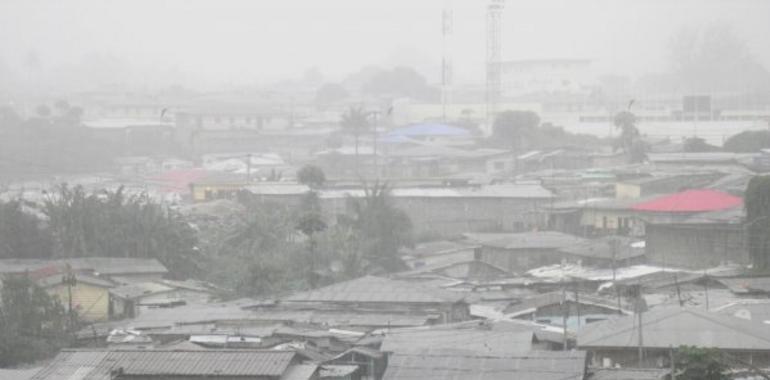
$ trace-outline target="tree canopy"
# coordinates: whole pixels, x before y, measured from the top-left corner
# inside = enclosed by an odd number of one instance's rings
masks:
[[[745,131],[732,136],[726,140],[723,146],[724,150],[737,153],[754,153],[764,149],[770,148],[770,131],[764,130],[757,131]]]
[[[304,165],[297,173],[297,181],[314,189],[319,188],[323,186],[326,180],[325,174],[323,170],[319,167],[315,165]]]
[[[748,238],[749,252],[753,262],[755,269],[764,271],[770,269],[770,176],[755,176],[749,182],[745,194],[746,223],[748,228]]]
[[[540,124],[540,119],[536,112],[530,111],[503,111],[496,116],[492,128],[492,140],[497,142],[497,143],[515,150],[524,149]]]
[[[35,361],[53,356],[59,349],[67,344],[68,339],[66,333],[67,316],[65,310],[60,303],[49,295],[26,276],[5,276],[2,283],[0,310],[0,367],[6,367]]]

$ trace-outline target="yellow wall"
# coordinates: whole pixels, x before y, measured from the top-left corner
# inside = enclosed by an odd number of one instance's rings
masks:
[[[634,184],[616,183],[615,187],[616,199],[635,199],[640,198],[641,194],[641,186]]]
[[[214,197],[217,197],[217,192],[223,192],[238,191],[245,188],[248,184],[245,183],[241,184],[225,184],[219,185],[213,184],[209,185],[203,184],[194,184],[191,186],[192,190],[192,195],[193,201],[199,202],[202,201],[206,201],[206,192],[210,191],[214,193]]]
[[[79,281],[72,289],[72,301],[73,309],[77,311],[79,318],[84,321],[105,321],[109,319],[109,293],[108,288],[94,286]],[[58,297],[66,311],[69,304],[68,290],[66,285],[61,284],[48,288],[47,291],[50,295]]]

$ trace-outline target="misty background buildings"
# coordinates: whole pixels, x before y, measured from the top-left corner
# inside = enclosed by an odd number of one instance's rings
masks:
[[[48,380],[209,378],[216,379],[464,379],[470,374],[485,379],[756,379],[770,373],[770,276],[770,50],[768,46],[770,4],[763,1],[502,0],[213,2],[209,1],[7,1],[0,5],[0,378]]]

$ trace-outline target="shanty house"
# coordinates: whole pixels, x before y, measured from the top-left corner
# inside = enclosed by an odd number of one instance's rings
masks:
[[[536,351],[515,355],[510,355],[464,350],[427,349],[422,351],[394,354],[389,357],[388,367],[383,377],[384,380],[416,379],[429,380],[460,380],[472,378],[482,380],[512,379],[523,380],[545,380],[584,379],[586,371],[586,353],[579,351]]]
[[[714,267],[727,263],[746,265],[751,263],[748,248],[747,234],[743,219],[743,207],[739,206],[730,209],[698,214],[680,222],[672,223],[650,223],[646,225],[646,256],[651,262],[663,265],[697,269],[702,269]]]
[[[468,320],[470,316],[469,306],[464,300],[464,295],[459,293],[425,287],[407,282],[372,276],[365,276],[360,278],[327,286],[321,288],[295,294],[281,300],[282,304],[296,308],[319,309],[331,309],[337,311],[354,311],[374,313],[385,312],[395,314],[418,315],[433,315],[437,323],[443,323]]]
[[[266,350],[237,351],[229,350],[201,350],[181,351],[159,350],[62,350],[55,359],[35,375],[31,380],[66,380],[77,379],[100,380],[142,380],[201,379],[241,380],[245,379],[262,380],[311,380],[318,379],[318,370],[315,364],[302,364],[300,356],[292,351]]]
[[[470,233],[464,234],[469,243],[481,245],[481,251],[478,255],[480,260],[514,273],[521,273],[533,268],[559,263],[565,255],[559,250],[585,242],[583,238],[554,231],[535,231],[537,232],[513,233]]]
[[[48,294],[58,299],[68,313],[71,307],[80,320],[90,322],[105,321],[109,319],[109,292],[115,283],[97,277],[84,274],[73,274],[71,278],[66,274],[56,274],[35,280],[39,285],[45,289]]]
[[[683,346],[692,346],[706,348],[716,348],[743,361],[762,368],[770,364],[770,331],[763,324],[699,309],[675,307],[654,308],[642,314],[641,328],[636,315],[624,316],[588,325],[578,332],[578,347],[591,353],[594,366],[652,367],[659,368],[669,366],[670,350]],[[639,350],[641,345],[643,356],[640,363]]]

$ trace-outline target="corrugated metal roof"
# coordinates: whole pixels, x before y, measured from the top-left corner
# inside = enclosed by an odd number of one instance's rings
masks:
[[[501,331],[482,326],[470,326],[464,325],[460,329],[456,326],[445,327],[439,326],[422,329],[414,329],[392,330],[387,333],[380,349],[382,352],[405,353],[430,349],[443,349],[470,350],[478,353],[500,355],[512,355],[525,353],[532,350],[533,332],[529,331]]]
[[[470,242],[486,246],[505,249],[555,249],[564,248],[580,244],[584,244],[586,240],[576,236],[554,231],[537,231],[535,232],[513,233],[469,233],[463,234]]]
[[[591,380],[661,380],[666,379],[671,370],[666,369],[646,368],[602,368],[592,370]]]
[[[461,301],[465,296],[454,292],[423,287],[412,283],[371,276],[365,276],[360,278],[296,294],[282,300],[290,302],[339,302],[343,303],[356,302],[385,303],[453,303]]]
[[[410,354],[394,354],[389,359],[388,366],[383,378],[385,380],[407,379],[440,380],[458,380],[471,378],[481,380],[506,380],[510,379],[525,380],[556,380],[583,379],[585,375],[586,353],[578,351],[562,352],[534,351],[526,354],[514,356],[500,356],[480,355],[465,351],[454,351],[428,350],[423,352]]]
[[[124,285],[110,289],[110,294],[125,299],[134,299],[139,297],[173,291],[174,288],[155,282],[143,282],[139,283]]]
[[[763,324],[698,309],[674,307],[661,307],[642,314],[643,331],[643,343],[645,347],[656,348],[678,347],[682,345],[704,347],[715,347],[723,349],[770,351],[770,330]],[[625,316],[587,325],[578,332],[578,346],[583,347],[599,347],[636,348],[638,344],[638,333],[635,316]]]
[[[129,350],[108,351],[104,350],[89,350],[77,351],[63,350],[51,363],[32,378],[34,380],[109,380],[111,371],[121,371],[127,375],[213,376],[282,376],[290,366],[296,354],[292,351],[231,351],[221,350],[199,351]]]

